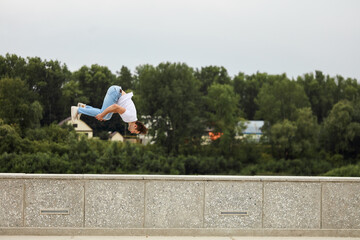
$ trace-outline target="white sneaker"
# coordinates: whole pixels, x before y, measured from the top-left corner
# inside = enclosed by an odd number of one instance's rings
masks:
[[[77,106],[77,107],[81,108],[79,107],[84,108],[86,107],[86,104],[82,103],[78,103]],[[82,113],[78,113],[78,115],[77,119],[80,120],[81,114]]]
[[[83,108],[87,107],[86,106],[86,104],[82,103],[78,103],[77,106]]]
[[[74,124],[75,120],[78,120],[78,108],[80,107],[72,106],[71,109],[71,119]]]

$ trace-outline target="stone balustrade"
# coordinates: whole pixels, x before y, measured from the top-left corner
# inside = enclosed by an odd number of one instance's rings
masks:
[[[360,178],[306,177],[238,176],[187,176],[157,175],[75,175],[41,174],[0,174],[0,235],[158,235],[221,236],[329,236],[360,237]]]

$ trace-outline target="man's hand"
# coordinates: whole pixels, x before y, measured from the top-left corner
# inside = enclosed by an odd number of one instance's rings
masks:
[[[112,105],[107,108],[101,113],[95,116],[96,119],[100,121],[106,121],[106,119],[103,119],[108,113],[113,112],[111,113],[116,113],[123,114],[126,110],[125,108],[118,106],[120,105],[114,104]]]
[[[106,121],[102,118],[104,117],[103,113],[101,113],[97,115],[96,114],[95,118],[100,121]]]

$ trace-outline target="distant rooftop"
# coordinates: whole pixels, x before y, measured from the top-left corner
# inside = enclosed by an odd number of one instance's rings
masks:
[[[262,133],[261,128],[263,127],[264,123],[264,121],[246,121],[245,124],[246,128],[243,132],[243,134],[256,134],[261,135]]]

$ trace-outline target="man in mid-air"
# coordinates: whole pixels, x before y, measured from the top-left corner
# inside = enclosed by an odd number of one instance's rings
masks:
[[[132,100],[133,92],[125,93],[120,86],[113,85],[108,89],[104,99],[103,104],[101,109],[92,107],[82,103],[78,103],[78,106],[71,106],[71,116],[73,123],[76,119],[80,119],[81,114],[89,115],[94,117],[100,121],[105,121],[111,119],[113,113],[119,113],[121,118],[125,122],[129,124],[128,129],[131,133],[142,134],[146,134],[148,130],[143,123],[137,120],[137,115],[136,108]]]

